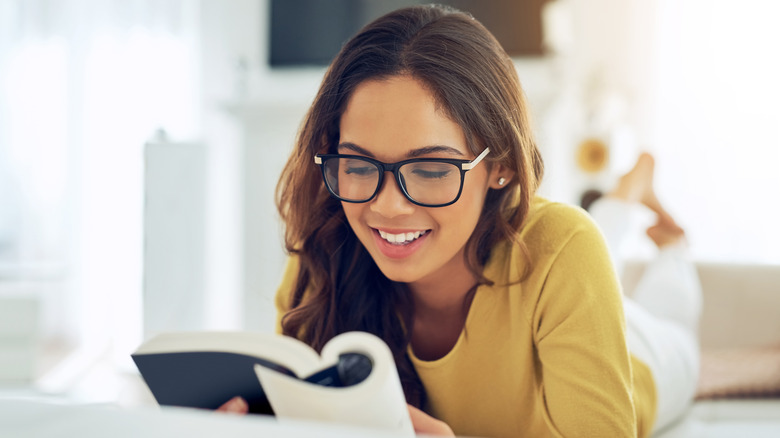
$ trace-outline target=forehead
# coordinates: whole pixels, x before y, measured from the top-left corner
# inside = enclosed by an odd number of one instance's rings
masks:
[[[347,142],[353,143],[373,152],[376,156],[404,154],[412,149],[434,145],[446,145],[461,151],[464,155],[469,154],[463,131],[439,106],[433,93],[420,81],[410,76],[394,76],[389,78],[366,81],[358,85],[352,94],[340,119],[340,143]]]

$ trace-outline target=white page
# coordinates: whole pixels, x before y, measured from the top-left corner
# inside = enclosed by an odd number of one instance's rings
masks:
[[[340,423],[381,429],[398,433],[401,436],[413,437],[414,433],[400,381],[391,352],[385,343],[376,336],[361,332],[348,332],[333,338],[323,349],[322,362],[337,362],[339,354],[349,352],[365,354],[371,358],[373,363],[372,371],[364,381],[346,388],[325,387],[296,379],[262,366],[256,365],[255,371],[280,422],[290,419],[305,419]]]

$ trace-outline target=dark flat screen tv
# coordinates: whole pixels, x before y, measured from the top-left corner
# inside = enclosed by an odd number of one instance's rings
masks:
[[[269,62],[272,67],[323,66],[329,64],[344,43],[363,26],[374,19],[400,7],[429,3],[424,1],[408,0],[270,0],[270,57]],[[436,3],[449,5],[470,13],[491,31],[511,56],[543,56],[541,13],[542,7],[546,0],[443,0]]]

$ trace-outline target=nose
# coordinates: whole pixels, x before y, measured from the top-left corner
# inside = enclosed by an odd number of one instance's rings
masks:
[[[385,217],[390,218],[410,214],[414,212],[414,205],[406,197],[402,191],[392,173],[388,172],[376,196],[370,203],[370,209],[375,212]]]

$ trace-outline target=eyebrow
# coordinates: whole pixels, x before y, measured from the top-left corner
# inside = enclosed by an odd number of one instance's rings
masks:
[[[443,152],[453,155],[464,156],[462,152],[452,147],[444,145],[431,145],[411,150],[407,154],[407,158],[416,158],[427,154]],[[362,147],[350,142],[343,142],[338,145],[338,149],[345,149],[374,158],[374,154]]]

